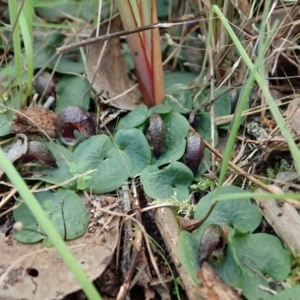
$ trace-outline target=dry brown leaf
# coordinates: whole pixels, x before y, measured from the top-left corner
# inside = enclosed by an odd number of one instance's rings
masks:
[[[285,113],[285,114],[287,118],[287,122],[288,126],[292,132],[298,136],[299,134],[300,136],[300,99],[295,98],[292,102],[291,101],[286,112]]]
[[[191,219],[193,220],[186,219],[182,217],[178,216],[180,217],[178,217],[181,229],[186,231],[191,232],[197,229],[203,222],[203,220],[199,220]]]
[[[0,234],[0,299],[28,299],[32,300],[57,299],[61,299],[65,296],[80,289],[80,286],[59,255],[54,248],[45,248],[41,243],[31,244],[23,244],[18,242],[11,237],[10,239],[3,237],[5,236]],[[91,281],[99,277],[110,262],[117,244],[118,236],[118,227],[119,219],[116,217],[110,225],[110,230],[104,233],[105,241],[99,239],[99,233],[90,234],[86,234],[76,240],[65,242]]]
[[[56,126],[58,114],[51,112],[45,107],[30,107],[25,110],[21,110],[15,115],[11,129],[12,133],[38,134],[40,135],[46,133],[52,138],[57,136],[56,130]]]
[[[275,20],[279,20],[280,24],[277,29],[275,36],[275,39],[278,39],[282,37],[286,38],[288,34],[292,35],[298,33],[300,29],[298,22],[300,16],[299,11],[299,3],[295,2],[296,3],[287,3],[283,5],[280,2],[272,12],[268,19],[272,26]],[[245,27],[248,28],[248,31],[251,32],[251,25],[254,23],[258,24],[261,20],[263,15],[262,13],[248,20]]]
[[[16,139],[9,143],[4,145],[2,149],[6,155],[7,157],[12,163],[18,159],[23,155],[26,153],[28,145],[27,139],[26,135],[22,134],[18,134]],[[0,166],[0,179],[4,173],[3,169]]]
[[[101,93],[103,91],[108,94],[110,98],[113,98],[124,93],[135,85],[136,83],[128,77],[129,70],[125,59],[121,52],[121,43],[118,37],[112,39],[108,40],[100,66],[97,71],[97,62],[103,46],[105,42],[101,41],[97,43],[89,45],[87,49],[86,71],[88,79],[97,93]],[[129,92],[113,101],[109,102],[112,106],[123,109],[130,110],[134,109],[139,103],[140,93],[137,87]],[[111,21],[110,33],[119,31],[121,28],[121,21],[118,16]],[[103,35],[107,34],[108,22],[101,24],[99,35]],[[92,32],[91,37],[96,37],[96,29]]]

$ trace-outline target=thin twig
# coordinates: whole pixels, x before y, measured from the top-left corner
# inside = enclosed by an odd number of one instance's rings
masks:
[[[113,33],[112,33],[108,35],[91,38],[80,42],[71,44],[69,45],[56,48],[57,54],[60,54],[64,52],[72,50],[89,45],[100,42],[101,41],[105,41],[115,37],[119,37],[128,35],[136,33],[147,30],[151,30],[157,28],[166,28],[177,25],[187,23],[193,22],[199,19],[199,14],[195,15],[190,15],[184,16],[181,18],[177,20],[168,21],[164,22],[159,22],[154,24],[146,25],[148,26],[143,26],[133,30],[126,30]]]
[[[232,168],[241,175],[245,177],[252,182],[256,184],[263,189],[268,192],[274,194],[279,194],[276,190],[265,184],[260,181],[253,176],[249,174],[245,171],[232,162],[230,160],[228,163],[231,168]],[[223,155],[209,143],[205,140],[203,139],[205,146],[217,156],[221,159],[223,159]],[[300,201],[299,201],[292,199],[281,199],[284,201],[289,203],[295,207],[295,208],[300,209]]]
[[[130,263],[128,267],[126,265],[126,270],[123,270],[125,274],[124,275],[124,279],[119,291],[118,295],[116,299],[121,300],[125,299],[131,284],[131,279],[132,279],[136,264],[138,256],[139,250],[141,248],[142,242],[142,235],[141,231],[137,229],[135,233],[135,237],[134,242],[135,246],[133,247],[132,248],[132,253]],[[140,207],[137,194],[135,192],[134,197],[135,199],[134,204],[135,208],[138,212],[136,218],[139,222],[142,222],[141,218]],[[128,189],[128,184],[127,183],[127,188],[125,187],[124,186],[123,193],[127,193],[129,197]],[[127,220],[126,223],[131,226],[131,220]],[[129,210],[129,208],[127,208],[127,213]],[[125,223],[125,227],[126,229],[126,225]],[[125,209],[124,212],[126,212]],[[128,253],[125,254],[128,255]]]

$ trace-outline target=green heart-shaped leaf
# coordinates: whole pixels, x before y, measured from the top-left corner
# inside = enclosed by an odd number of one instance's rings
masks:
[[[192,173],[190,169],[183,164],[175,161],[160,171],[157,166],[151,165],[146,168],[141,174],[140,178],[144,188],[145,192],[151,197],[155,199],[167,199],[175,195],[180,200],[186,200],[189,196],[189,188],[194,178]]]
[[[78,145],[73,153],[70,152],[63,147],[56,145],[57,149],[49,144],[46,144],[50,149],[57,160],[58,168],[32,168],[36,173],[34,176],[27,179],[37,179],[56,184],[60,184],[65,181],[74,178],[74,176],[79,175],[91,170],[95,170],[95,172],[91,173],[91,178],[87,180],[93,193],[106,193],[114,190],[120,187],[127,179],[130,175],[132,166],[130,160],[122,150],[116,149],[110,138],[105,135],[97,135],[89,138]],[[81,164],[84,166],[77,170],[77,174],[72,174],[70,171],[70,162],[74,162],[77,164]],[[69,188],[76,188],[76,181],[73,181],[66,186]],[[59,151],[62,152],[68,161],[67,163],[61,156]],[[78,182],[82,185],[82,180]]]
[[[36,199],[45,211],[54,226],[62,238],[69,240],[74,239],[84,234],[88,225],[88,216],[87,211],[82,199],[73,191],[61,188],[55,193],[48,191],[40,192],[35,194]],[[14,237],[19,241],[26,243],[33,243],[46,238],[43,230],[38,223],[25,203],[23,203],[13,211],[15,221],[23,222],[23,230],[19,232],[14,233]]]
[[[240,235],[235,237],[234,249],[237,256],[242,267],[247,266],[247,267],[260,272],[265,275],[271,276],[274,280],[281,281],[287,278],[290,271],[291,264],[291,260],[287,250],[283,248],[281,241],[276,237],[268,234],[260,233],[255,234],[250,234]]]
[[[116,133],[115,138],[115,143],[118,145],[119,149],[123,150],[130,159],[132,164],[132,168],[131,175],[133,177],[140,173],[150,164],[151,160],[151,154],[149,146],[145,136],[140,130],[134,128],[129,130],[120,130]]]
[[[258,208],[253,204],[252,204],[250,199],[244,199],[239,199],[229,200],[223,201],[219,201],[214,208],[212,212],[207,219],[202,225],[199,229],[199,235],[209,224],[215,224],[232,226],[238,229],[243,232],[253,232],[259,225],[261,221],[262,216]],[[217,190],[214,190],[202,198],[200,202],[197,204],[195,212],[195,219],[202,219],[206,214],[212,205],[215,201],[216,195]],[[227,194],[246,193],[248,192],[234,186],[223,186],[220,190],[220,195]]]
[[[163,150],[161,155],[155,163],[159,166],[175,161],[179,159],[183,156],[185,150],[186,144],[186,137],[190,126],[188,122],[185,117],[180,114],[176,112],[171,112],[161,116],[163,120],[165,128],[165,140]]]

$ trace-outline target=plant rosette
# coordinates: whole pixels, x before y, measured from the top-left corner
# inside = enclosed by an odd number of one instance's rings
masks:
[[[241,194],[239,199],[218,201],[212,212],[202,225],[193,233],[182,231],[179,238],[179,255],[182,264],[193,280],[196,284],[200,284],[197,274],[201,267],[200,263],[201,249],[200,245],[204,245],[202,250],[208,251],[205,245],[208,241],[202,239],[207,238],[204,234],[206,228],[212,225],[226,226],[229,230],[227,238],[227,245],[224,250],[223,256],[217,260],[211,256],[206,259],[215,269],[227,284],[241,290],[246,299],[271,299],[273,295],[259,288],[259,285],[268,286],[270,282],[275,282],[274,287],[275,291],[279,292],[283,289],[276,282],[285,280],[289,274],[291,266],[291,258],[288,252],[277,237],[268,234],[260,233],[253,233],[256,228],[260,225],[262,216],[258,208],[252,203],[250,199],[245,199],[242,195],[246,191],[234,186],[222,186],[217,194],[217,189],[203,197],[196,207],[195,214],[195,219],[201,219],[205,216],[212,204],[216,201],[216,196],[231,195]]]

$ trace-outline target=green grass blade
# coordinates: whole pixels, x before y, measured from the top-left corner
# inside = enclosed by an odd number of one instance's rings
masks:
[[[263,62],[263,57],[264,53],[261,47],[256,61],[255,65],[254,65],[237,37],[223,14],[219,8],[214,5],[213,9],[219,17],[227,31],[242,57],[245,62],[250,70],[250,77],[248,81],[253,77],[254,77],[262,91],[267,101],[271,111],[280,129],[288,144],[298,171],[300,170],[300,154],[299,150],[296,145],[291,134],[286,126],[283,118],[274,100],[271,95],[263,73],[262,75],[258,73],[257,69]],[[229,159],[231,151],[228,151],[233,149],[233,145],[237,130],[238,125],[236,120],[234,120],[232,131],[233,131],[227,143],[226,150],[222,164],[222,167],[219,180],[219,184],[223,182]],[[246,101],[246,96],[249,91],[244,91],[241,101],[242,103]],[[263,44],[266,48],[267,41]],[[242,113],[239,110],[238,113]],[[268,37],[271,39],[271,36]]]
[[[21,30],[23,40],[25,49],[26,59],[27,74],[26,87],[26,94],[25,99],[26,99],[31,95],[32,87],[33,71],[34,73],[33,62],[33,50],[32,29],[32,19],[30,20],[25,14],[24,10],[23,9],[20,15],[19,22],[19,23]]]
[[[22,100],[22,92],[21,94],[22,86],[22,62],[21,57],[22,59],[21,44],[20,33],[19,26],[16,25],[12,36],[13,45],[14,53],[14,59],[16,76],[17,80],[17,84],[19,87],[21,98]],[[18,4],[17,0],[9,0],[8,2],[9,10],[9,14],[11,26],[12,26],[18,22],[17,18],[18,16]]]

